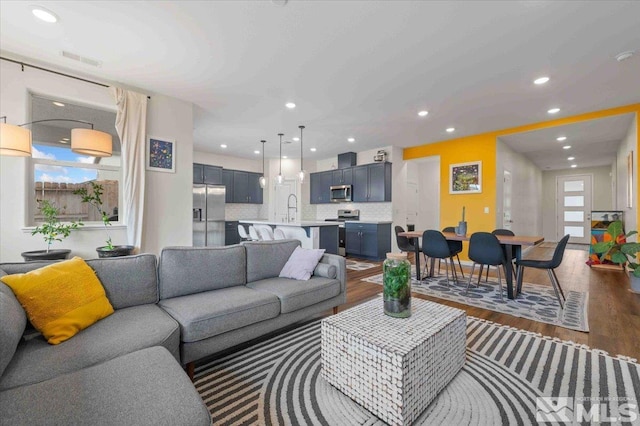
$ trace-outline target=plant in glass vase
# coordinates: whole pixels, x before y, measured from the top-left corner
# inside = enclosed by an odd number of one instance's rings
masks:
[[[60,209],[52,202],[43,198],[43,200],[37,200],[39,209],[43,216],[43,223],[35,228],[31,233],[33,235],[41,234],[47,244],[46,250],[40,250],[24,252],[21,254],[26,261],[41,260],[53,260],[66,259],[71,250],[67,249],[51,249],[51,245],[56,241],[61,242],[74,230],[83,225],[83,223],[74,221],[67,223],[62,223],[59,219]]]
[[[86,187],[79,188],[73,191],[73,194],[80,196],[83,203],[86,203],[94,207],[98,213],[104,226],[107,235],[106,246],[98,247],[96,250],[100,258],[109,257],[114,257],[130,255],[134,247],[127,245],[119,245],[117,246],[113,244],[108,229],[112,224],[107,213],[103,208],[102,196],[104,192],[104,187],[96,182],[90,181],[91,189],[91,194]]]

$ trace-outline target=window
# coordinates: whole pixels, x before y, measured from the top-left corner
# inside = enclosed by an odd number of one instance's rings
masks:
[[[33,195],[30,200],[32,225],[43,219],[37,207],[37,200],[46,199],[54,203],[60,210],[60,220],[80,220],[86,223],[102,221],[96,210],[87,204],[81,202],[80,196],[73,194],[74,190],[85,186],[90,190],[90,181],[103,185],[103,210],[109,214],[112,221],[119,221],[118,212],[121,200],[121,189],[120,144],[115,129],[115,113],[62,102],[64,107],[54,105],[53,100],[32,96],[32,113],[33,121],[52,119],[56,121],[33,124],[31,128],[33,137],[32,158],[32,181]],[[93,157],[75,153],[70,149],[70,134],[73,127],[90,127],[84,124],[70,121],[57,121],[58,120],[79,120],[91,122],[95,129],[110,133],[113,138],[113,153],[111,157]]]

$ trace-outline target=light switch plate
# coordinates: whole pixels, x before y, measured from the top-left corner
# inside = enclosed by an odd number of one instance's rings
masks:
[[[487,214],[489,213],[489,207],[485,207],[484,209],[484,213]]]

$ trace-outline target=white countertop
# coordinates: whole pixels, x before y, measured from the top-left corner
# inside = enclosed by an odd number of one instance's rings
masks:
[[[352,221],[345,221],[345,223],[367,224],[390,224],[393,222],[391,221],[385,221],[365,220],[354,220]]]
[[[286,222],[282,222],[272,221],[261,219],[244,219],[238,221],[241,223],[262,224],[276,226],[299,227],[309,227],[332,226],[337,226],[341,223],[337,222],[315,221],[306,221]]]

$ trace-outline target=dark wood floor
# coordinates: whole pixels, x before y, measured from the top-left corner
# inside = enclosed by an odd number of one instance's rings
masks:
[[[587,251],[566,249],[562,265],[555,271],[564,290],[589,291],[588,313],[590,332],[584,333],[478,308],[413,293],[414,296],[463,309],[471,316],[482,318],[498,323],[558,338],[588,345],[589,347],[605,350],[611,355],[623,354],[640,360],[640,296],[629,291],[629,278],[621,272],[590,269],[585,263]],[[383,289],[378,285],[361,281],[362,278],[382,273],[381,262],[377,262],[377,267],[362,271],[348,270],[347,297],[347,304],[340,307],[341,310],[377,296]],[[523,281],[546,285],[550,285],[546,271],[527,269]],[[552,248],[535,248],[527,253],[527,257],[544,258],[552,253]]]

